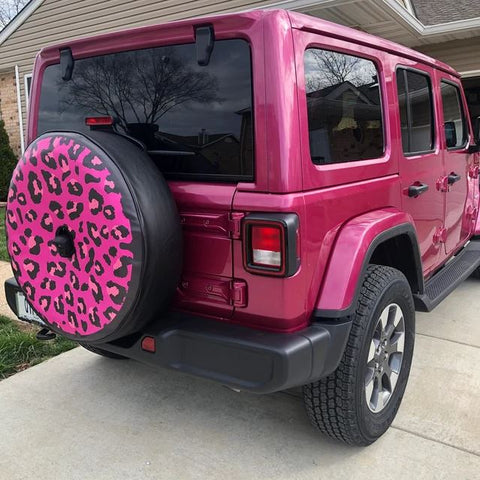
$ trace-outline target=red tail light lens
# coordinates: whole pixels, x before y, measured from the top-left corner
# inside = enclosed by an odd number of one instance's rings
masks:
[[[113,125],[114,122],[113,117],[109,116],[100,116],[96,117],[87,117],[85,120],[85,124],[88,126],[109,126]]]
[[[276,226],[270,226],[252,225],[251,230],[252,264],[255,265],[281,269],[282,265],[282,253],[283,249],[282,242],[283,237],[281,228]]]
[[[151,353],[155,353],[156,349],[156,345],[155,338],[147,336],[146,336],[142,339],[141,344],[142,351],[143,350]]]

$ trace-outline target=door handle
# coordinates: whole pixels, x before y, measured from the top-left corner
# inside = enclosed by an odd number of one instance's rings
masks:
[[[455,173],[450,173],[452,174],[448,175],[448,184],[451,185],[461,180],[461,176]]]
[[[416,183],[408,187],[408,196],[411,197],[415,198],[419,196],[421,194],[426,192],[429,188],[427,184],[420,183]]]

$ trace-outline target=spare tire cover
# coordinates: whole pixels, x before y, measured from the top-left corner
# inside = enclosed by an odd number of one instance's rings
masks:
[[[181,227],[176,207],[166,182],[146,153],[130,141],[112,133],[94,131],[87,135],[71,132],[47,133],[35,140],[26,150],[14,171],[9,191],[6,215],[7,244],[13,271],[17,281],[35,311],[52,329],[71,339],[99,343],[107,342],[136,331],[167,308],[179,280],[181,268]]]

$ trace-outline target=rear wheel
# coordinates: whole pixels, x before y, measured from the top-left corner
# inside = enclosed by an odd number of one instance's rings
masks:
[[[80,344],[80,346],[91,352],[104,357],[115,359],[128,360],[128,358],[102,349],[92,345],[88,344]]]
[[[412,359],[414,343],[415,313],[411,291],[405,276],[399,271],[390,267],[371,265],[367,270],[353,318],[352,330],[342,359],[336,371],[328,377],[304,386],[304,400],[311,422],[324,433],[331,437],[352,445],[369,445],[381,436],[391,425],[402,400],[409,374]]]

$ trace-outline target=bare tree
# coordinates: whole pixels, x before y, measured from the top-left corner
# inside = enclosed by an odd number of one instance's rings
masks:
[[[128,130],[128,123],[136,122],[144,124],[154,124],[172,108],[189,101],[204,103],[221,100],[217,97],[218,86],[215,78],[205,71],[195,70],[187,66],[180,58],[176,57],[173,49],[167,49],[162,57],[152,50],[118,55],[96,57],[84,63],[80,61],[75,64],[72,79],[67,82],[60,81],[60,88],[68,89],[64,97],[68,105],[82,108],[93,113],[114,116],[124,130]]]
[[[373,78],[376,73],[373,65],[358,57],[338,53],[324,50],[317,50],[311,49],[308,58],[312,65],[312,72],[314,72],[307,80],[307,87],[308,91],[315,91],[330,86],[341,84],[345,82],[349,82],[355,86],[372,82]]]
[[[0,31],[19,13],[28,2],[30,0],[0,0]]]

